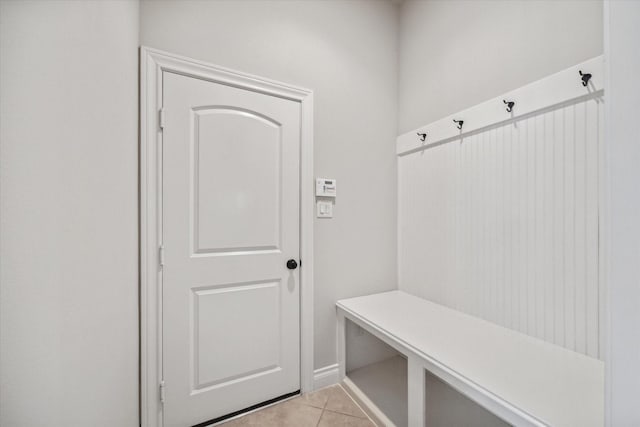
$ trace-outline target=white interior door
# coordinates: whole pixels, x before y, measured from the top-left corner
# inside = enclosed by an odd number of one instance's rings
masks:
[[[300,389],[299,302],[299,269],[287,267],[287,260],[299,261],[299,203],[300,103],[286,99],[168,72],[163,72],[163,115],[162,229],[164,253],[162,301],[162,340],[164,391],[164,426],[192,426]]]

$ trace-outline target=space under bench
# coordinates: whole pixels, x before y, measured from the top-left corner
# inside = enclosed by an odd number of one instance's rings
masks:
[[[429,394],[424,377],[432,375],[509,424],[517,426],[559,426],[601,427],[604,423],[604,364],[600,361],[523,334],[400,291],[393,291],[337,301],[338,343],[338,360],[341,380],[345,378],[347,344],[346,335],[347,319],[390,346],[406,359],[406,394],[407,422],[410,427],[425,426],[425,407]],[[397,370],[397,363],[382,363],[379,368],[373,367],[369,371],[382,370],[388,365]],[[386,387],[383,380],[380,386]]]

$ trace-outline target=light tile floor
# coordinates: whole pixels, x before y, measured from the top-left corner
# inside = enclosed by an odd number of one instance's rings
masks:
[[[340,385],[334,385],[254,412],[222,424],[223,427],[241,427],[249,426],[272,427],[324,427],[333,426],[356,427],[376,427],[359,407],[346,393]]]

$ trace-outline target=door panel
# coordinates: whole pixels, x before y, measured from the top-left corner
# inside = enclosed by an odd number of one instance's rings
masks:
[[[286,260],[299,258],[299,181],[300,103],[181,75],[165,72],[163,76],[163,106],[165,118],[163,133],[162,230],[164,251],[162,319],[163,375],[165,383],[164,422],[166,426],[191,426],[300,389],[299,338],[299,270],[287,270]]]
[[[239,284],[194,290],[194,322],[193,353],[195,357],[194,364],[194,390],[201,390],[210,387],[220,387],[247,375],[260,375],[275,369],[281,369],[281,322],[280,293],[281,287],[279,281],[262,283]],[[250,312],[236,309],[246,305],[255,308]],[[233,327],[220,327],[220,325],[233,325]]]
[[[250,251],[280,248],[280,199],[281,179],[280,168],[281,146],[281,125],[255,112],[224,107],[209,107],[194,111],[193,115],[195,187],[195,221],[194,240],[196,253],[225,253],[241,250]]]

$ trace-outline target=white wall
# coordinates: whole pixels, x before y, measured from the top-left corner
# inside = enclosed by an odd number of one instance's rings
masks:
[[[595,357],[601,357],[600,299],[598,268],[598,169],[602,111],[602,103],[596,98],[564,105],[511,124],[498,126],[465,138],[465,144],[451,143],[399,158],[401,227],[400,242],[399,287],[412,293]],[[400,7],[399,123],[406,130],[424,125],[602,54],[603,44],[602,1],[582,1],[416,1],[409,0]]]
[[[335,303],[337,299],[389,290],[396,287],[395,193],[396,79],[397,9],[390,1],[380,1],[222,1],[141,1],[141,44],[314,90],[315,106],[315,175],[338,179],[338,196],[333,219],[315,220],[315,367],[319,368],[336,363],[335,334]]]
[[[603,53],[602,18],[602,2],[593,0],[563,1],[511,1],[489,0],[463,1],[458,0],[438,1],[408,0],[403,3],[400,10],[399,69],[399,99],[398,112],[399,134],[406,132],[586,60]]]
[[[0,425],[9,427],[34,426],[138,426],[138,400],[137,151],[137,77],[138,3],[133,1],[38,1],[0,2],[0,150],[0,294]]]
[[[606,4],[605,24],[607,28],[605,44],[608,80],[605,91],[607,108],[605,115],[608,181],[605,190],[609,195],[608,225],[606,233],[608,248],[609,273],[608,277],[609,295],[606,366],[607,426],[630,427],[640,425],[640,407],[637,400],[640,395],[640,249],[640,168],[640,129],[637,122],[640,117],[640,56],[637,51],[640,38],[640,2],[612,1]]]

